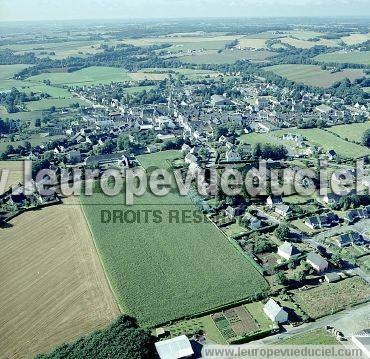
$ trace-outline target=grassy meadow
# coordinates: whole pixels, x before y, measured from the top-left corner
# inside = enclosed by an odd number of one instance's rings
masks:
[[[315,58],[317,61],[329,63],[348,63],[359,64],[370,65],[370,51],[355,51],[349,52],[337,51],[318,55]]]
[[[338,135],[343,139],[347,139],[347,140],[361,143],[363,134],[366,130],[370,129],[370,122],[366,122],[362,123],[356,123],[341,125],[334,126],[327,129],[327,131],[331,132]]]
[[[333,73],[326,70],[322,70],[319,66],[315,65],[295,64],[284,64],[282,65],[276,65],[263,68],[267,71],[271,71],[294,82],[303,83],[307,85],[318,87],[329,87],[336,82],[347,78],[352,81],[365,75],[362,69],[347,69]]]
[[[102,67],[93,66],[86,68],[80,70],[68,73],[63,72],[59,73],[43,73],[35,76],[29,77],[31,81],[41,82],[45,80],[50,80],[52,84],[64,85],[77,86],[87,85],[102,84],[113,82],[119,82],[126,81],[130,80],[127,71],[121,68],[108,67],[100,66]]]
[[[190,55],[179,57],[180,60],[187,63],[196,64],[221,64],[225,63],[230,64],[234,63],[239,60],[251,60],[252,62],[256,61],[257,62],[266,60],[270,56],[274,55],[274,53],[265,50],[261,51],[241,50],[223,50],[222,52],[212,51],[207,51]]]
[[[342,138],[335,135],[335,130],[339,130],[343,133],[346,131],[340,126],[335,126],[325,130],[316,128],[310,129],[302,129],[292,128],[274,131],[267,133],[253,133],[245,134],[240,137],[241,141],[247,144],[254,145],[257,143],[270,143],[287,145],[287,143],[281,139],[284,133],[298,133],[305,137],[309,143],[319,146],[325,151],[333,149],[340,155],[344,157],[358,158],[370,154],[370,149],[358,144],[352,143]],[[363,124],[352,124],[358,126],[357,134],[353,133],[352,137],[360,136],[361,130]],[[352,125],[343,125],[346,126],[353,126]]]

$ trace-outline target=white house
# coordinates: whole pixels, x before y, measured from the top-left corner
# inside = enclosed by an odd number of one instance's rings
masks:
[[[269,208],[273,208],[274,206],[283,204],[283,201],[281,196],[271,196],[271,195],[267,198],[266,203],[266,204]]]
[[[278,247],[278,255],[287,260],[288,260],[299,255],[300,253],[300,252],[295,246],[290,243],[286,241],[282,244],[282,245]]]
[[[265,313],[273,322],[280,323],[284,323],[288,321],[288,314],[281,306],[277,304],[275,300],[271,298],[265,305],[263,309]]]
[[[320,255],[312,252],[307,255],[307,260],[306,258],[307,263],[311,265],[317,272],[321,272],[325,271],[328,267],[328,262]]]
[[[327,156],[329,160],[334,160],[337,156],[337,152],[336,154],[335,150],[332,149],[327,152]]]
[[[169,339],[160,341],[155,343],[155,346],[160,359],[171,359],[190,358],[194,353],[190,342],[186,335],[182,335]]]
[[[279,215],[284,218],[287,218],[291,216],[292,212],[292,210],[289,205],[281,204],[277,204],[275,208],[275,212]]]

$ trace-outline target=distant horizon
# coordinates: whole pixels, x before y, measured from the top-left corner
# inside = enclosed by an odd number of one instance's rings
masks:
[[[62,2],[55,0],[0,0],[0,22],[80,21],[146,20],[177,19],[195,19],[212,18],[216,19],[229,18],[339,18],[370,18],[370,11],[369,0],[325,0],[232,0],[228,2],[221,0],[138,0],[134,2],[127,0],[66,0]]]
[[[152,17],[142,17],[110,18],[91,18],[51,19],[43,19],[29,20],[25,19],[5,20],[0,19],[0,23],[16,23],[23,22],[36,23],[40,22],[44,23],[51,22],[73,22],[78,21],[85,22],[116,21],[144,21],[181,20],[200,20],[202,19],[207,20],[228,19],[232,20],[233,19],[289,19],[370,19],[370,15],[341,15],[335,16],[331,15],[321,16],[306,16],[292,15],[290,16],[214,16],[210,17],[202,16],[197,17],[193,16],[185,17],[160,17],[156,18]]]

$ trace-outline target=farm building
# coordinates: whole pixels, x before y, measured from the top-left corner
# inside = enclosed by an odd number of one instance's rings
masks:
[[[334,193],[328,193],[322,197],[322,201],[327,204],[332,205],[338,203],[341,197],[338,195]]]
[[[287,260],[288,260],[299,255],[300,253],[300,252],[295,246],[290,243],[286,241],[282,244],[282,245],[278,247],[278,255]]]
[[[320,105],[315,108],[317,112],[324,115],[328,115],[334,111],[330,106],[323,104]]]
[[[241,216],[244,212],[245,208],[245,206],[241,205],[233,207],[234,206],[228,206],[225,210],[225,215],[232,219],[233,218]]]
[[[94,165],[113,164],[113,163],[117,164],[121,164],[127,167],[129,167],[129,159],[123,153],[119,152],[116,153],[92,156],[87,157],[85,161],[86,165]]]
[[[166,340],[160,341],[155,344],[156,349],[158,354],[161,359],[171,359],[190,358],[194,353],[190,342],[186,335],[182,335]]]
[[[339,273],[335,272],[331,272],[326,274],[325,275],[324,277],[326,282],[331,283],[336,282],[342,279],[341,278],[341,277]]]
[[[288,321],[288,314],[281,306],[277,304],[275,300],[271,298],[265,305],[263,309],[265,313],[273,322],[280,323],[284,323]]]
[[[187,164],[193,163],[197,163],[197,158],[194,154],[190,153],[188,153],[185,157],[185,163],[189,163]]]
[[[231,101],[223,96],[219,95],[212,95],[211,98],[211,102],[212,106],[223,106],[232,104]]]
[[[364,208],[355,209],[347,211],[344,216],[344,219],[346,223],[351,224],[358,220],[366,218],[370,218],[370,206],[368,206]]]
[[[269,103],[268,98],[264,97],[258,97],[256,100],[256,106],[260,109],[262,109],[268,106]]]
[[[317,272],[321,272],[325,271],[328,267],[328,262],[320,255],[312,252],[307,255],[307,263],[311,265]]]

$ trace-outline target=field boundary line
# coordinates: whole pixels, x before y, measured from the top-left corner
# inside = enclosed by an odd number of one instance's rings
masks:
[[[104,275],[107,281],[109,287],[113,295],[113,297],[121,313],[122,314],[126,313],[125,312],[121,306],[121,305],[118,300],[114,290],[107,273],[108,273],[106,269],[100,252],[96,243],[94,235],[89,222],[87,218],[86,214],[84,210],[84,205],[81,200],[81,209],[88,228],[91,236],[93,244],[98,256],[104,272]]]

